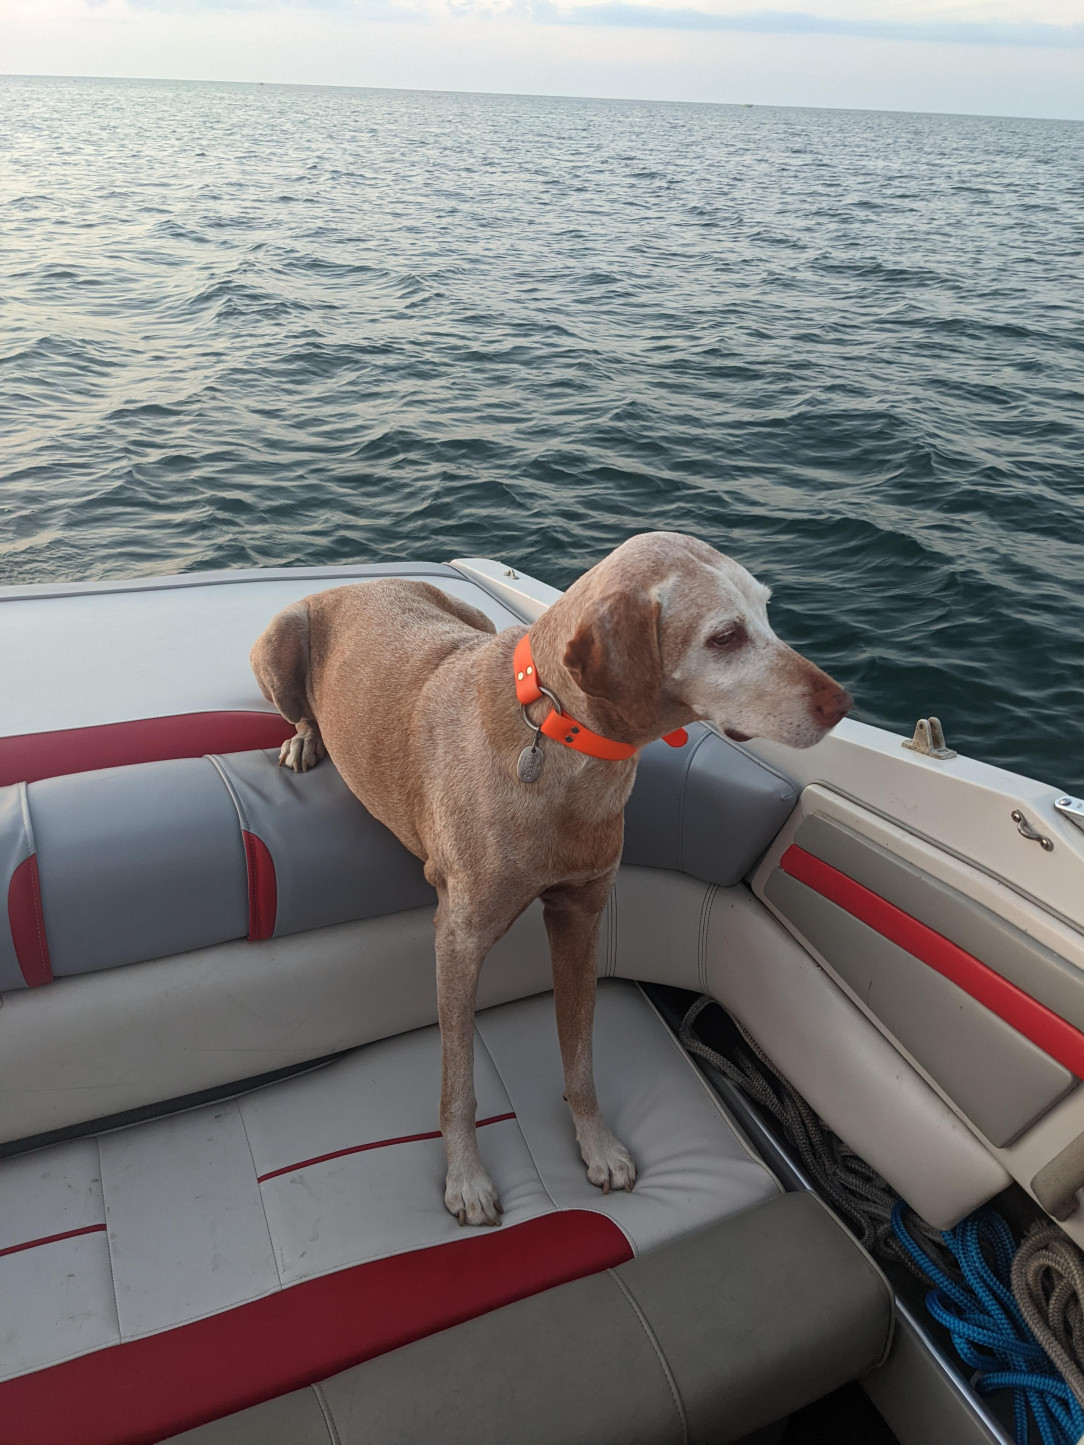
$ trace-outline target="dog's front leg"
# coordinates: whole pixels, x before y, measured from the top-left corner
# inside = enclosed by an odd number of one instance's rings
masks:
[[[440,1122],[447,1158],[445,1205],[461,1225],[499,1225],[501,1210],[497,1189],[482,1163],[477,1142],[474,1079],[474,1017],[478,977],[488,948],[497,936],[479,926],[470,909],[456,905],[445,889],[438,889],[440,900],[435,920],[437,997],[441,1040],[441,1081]]]
[[[563,1063],[567,1098],[589,1181],[607,1193],[612,1189],[632,1190],[637,1169],[630,1153],[606,1126],[598,1104],[593,1075],[592,1033],[596,990],[596,954],[601,917],[614,880],[612,873],[581,887],[564,886],[543,894],[544,917],[551,948],[557,1028]]]

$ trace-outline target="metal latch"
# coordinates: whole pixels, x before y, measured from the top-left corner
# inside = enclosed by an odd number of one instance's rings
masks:
[[[957,752],[946,746],[941,721],[935,717],[918,719],[912,740],[902,742],[903,747],[936,759],[945,760],[957,757]]]
[[[1046,852],[1051,852],[1055,848],[1052,840],[1033,827],[1020,809],[1014,809],[1010,816],[1017,825],[1017,831],[1024,837],[1032,841],[1037,841]]]
[[[1068,795],[1056,799],[1053,806],[1055,810],[1084,830],[1084,800]]]

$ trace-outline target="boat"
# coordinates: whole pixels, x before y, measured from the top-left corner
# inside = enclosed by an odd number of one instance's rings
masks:
[[[562,1095],[544,928],[535,904],[489,954],[479,987],[476,1064],[480,1150],[505,1203],[501,1228],[464,1230],[444,1209],[430,891],[418,863],[348,792],[330,760],[302,777],[275,765],[290,728],[263,699],[248,666],[249,647],[276,611],[315,590],[391,575],[423,579],[484,610],[498,628],[529,626],[559,594],[505,561],[469,560],[251,570],[0,588],[0,1150],[0,1439],[12,1445],[477,1442],[779,1441],[792,1414],[855,1380],[902,1445],[1010,1445],[1013,1422],[923,1309],[923,1290],[863,1247],[786,1129],[736,1080],[727,1040],[773,1066],[816,1124],[867,1163],[885,1191],[947,1239],[995,1206],[1015,1225],[1044,1219],[1070,1247],[1084,1246],[1084,843],[1079,804],[1046,784],[954,754],[933,719],[905,739],[849,719],[805,753],[693,725],[685,748],[645,748],[627,813],[625,853],[599,944],[595,1063],[603,1112],[639,1162],[635,1190],[604,1195],[585,1180]]]

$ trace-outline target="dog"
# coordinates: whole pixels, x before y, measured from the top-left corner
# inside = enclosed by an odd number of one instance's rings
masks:
[[[639,748],[664,735],[677,745],[684,725],[702,719],[738,742],[764,736],[800,749],[816,744],[849,710],[852,699],[831,677],[775,637],[767,618],[769,591],[742,566],[690,535],[661,532],[635,535],[576,581],[532,626],[497,631],[484,613],[425,582],[388,578],[316,593],[278,613],[253,647],[250,660],[263,694],[297,730],[281,749],[280,764],[303,773],[329,754],[353,794],[419,858],[439,900],[435,915],[437,999],[442,1049],[440,1122],[447,1158],[445,1206],[464,1225],[497,1225],[502,1205],[478,1153],[473,1078],[474,1010],[478,977],[487,952],[534,900],[541,899],[552,959],[556,1019],[568,1103],[589,1181],[604,1191],[634,1187],[634,1159],[601,1118],[593,1081],[592,1038],[599,922],[615,880],[622,847],[624,806],[634,781]]]

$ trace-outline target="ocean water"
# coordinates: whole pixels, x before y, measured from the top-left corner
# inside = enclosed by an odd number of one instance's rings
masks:
[[[908,735],[917,716],[937,713],[957,749],[1084,793],[1084,126],[1070,122],[249,85],[14,78],[0,80],[0,519],[0,581],[124,577],[204,568],[489,555],[563,586],[632,532],[665,527],[699,534],[771,583],[775,629],[853,689],[859,717]]]

